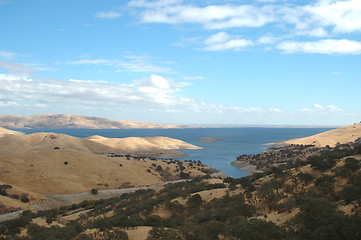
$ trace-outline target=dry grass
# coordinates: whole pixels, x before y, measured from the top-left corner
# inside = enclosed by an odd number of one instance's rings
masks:
[[[146,240],[148,236],[149,232],[152,228],[152,227],[141,226],[133,229],[130,229],[124,230],[128,235],[129,240]]]
[[[337,143],[344,144],[356,141],[357,139],[361,137],[361,123],[357,123],[359,124],[356,124],[328,131],[315,135],[308,137],[296,139],[294,139],[282,142],[282,143],[289,144],[316,145],[314,146],[324,147],[328,144],[331,148],[332,147],[336,146]]]

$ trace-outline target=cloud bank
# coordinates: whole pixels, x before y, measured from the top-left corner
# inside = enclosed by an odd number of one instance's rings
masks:
[[[350,54],[360,54],[360,42],[354,39],[361,31],[361,5],[359,0],[318,0],[305,5],[293,5],[293,2],[268,0],[257,1],[260,4],[228,4],[208,5],[197,2],[200,6],[179,0],[152,1],[140,0],[131,0],[127,6],[136,9],[139,22],[143,24],[155,23],[160,24],[188,24],[199,25],[204,31],[222,31],[218,34],[211,34],[204,42],[204,47],[199,49],[210,51],[237,50],[241,48],[257,46],[257,39],[237,39],[224,38],[230,33],[224,32],[239,29],[262,29],[267,26],[275,36],[258,36],[259,44],[274,44],[274,48],[287,53]],[[217,37],[223,37],[222,41],[209,44],[210,40]]]

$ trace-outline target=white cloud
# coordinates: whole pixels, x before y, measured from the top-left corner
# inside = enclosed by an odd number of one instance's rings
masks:
[[[229,38],[230,40],[230,36],[225,32],[220,32],[211,36],[205,40],[205,44],[210,45],[212,44],[226,42]]]
[[[185,79],[184,80],[188,81],[195,80],[202,80],[205,78],[201,76],[187,76],[183,78]]]
[[[109,11],[106,12],[104,11],[100,12],[99,12],[93,15],[97,18],[104,18],[111,19],[118,18],[122,16],[119,12]]]
[[[316,113],[327,113],[338,112],[342,112],[343,110],[343,109],[337,106],[333,105],[328,105],[324,106],[319,104],[314,104],[312,107],[312,108],[305,107],[301,109],[301,112]]]
[[[312,106],[316,109],[322,109],[323,107],[323,106],[318,104],[315,104]]]
[[[210,51],[214,51],[233,50],[238,50],[253,45],[253,42],[250,40],[237,38],[233,39],[226,33],[225,32],[221,32],[216,34],[215,34],[206,39],[204,42],[207,45],[201,50]]]
[[[257,41],[257,43],[262,44],[272,44],[276,43],[279,39],[275,37],[271,36],[264,36],[260,37]]]
[[[296,35],[306,35],[316,37],[323,37],[328,36],[331,34],[338,35],[346,33],[357,33],[361,32],[361,5],[359,0],[317,0],[315,3],[302,6],[301,5],[292,7],[284,5],[277,9],[275,13],[278,18],[278,20],[281,24],[286,23],[294,24],[296,28]],[[290,33],[293,29],[289,29]]]
[[[188,84],[159,76],[154,74],[147,78],[140,81],[136,81],[131,85],[126,86],[124,85],[113,84],[101,81],[95,81],[71,79],[67,81],[48,79],[31,79],[20,75],[0,74],[0,99],[2,107],[6,103],[13,102],[28,106],[39,106],[62,104],[73,104],[81,106],[87,105],[98,106],[132,105],[143,106],[150,106],[163,108],[177,106],[184,106],[184,98],[175,94]]]
[[[278,44],[278,48],[288,53],[302,52],[326,54],[358,54],[359,50],[359,42],[348,39],[344,34],[357,33],[361,32],[361,7],[360,0],[315,0],[314,3],[304,4],[295,1],[277,0],[257,0],[265,4],[243,5],[245,4],[225,4],[198,6],[189,4],[179,0],[150,1],[142,0],[134,0],[129,3],[129,6],[139,9],[139,15],[141,23],[186,24],[197,24],[208,30],[223,30],[233,28],[261,28],[268,24],[271,25],[271,29],[277,29],[277,35],[282,37],[263,36],[254,41],[243,39],[234,39],[226,41],[229,36],[226,32],[222,32],[217,35],[213,35],[214,39],[211,38],[207,39],[209,46],[203,50],[216,51],[231,49],[238,49],[241,47],[255,45],[254,43],[272,45],[286,38],[291,40]],[[319,41],[312,42],[303,40],[302,42],[294,40],[301,36],[311,37],[320,39]],[[185,46],[184,41],[176,45]],[[339,38],[343,40],[334,40],[330,38]],[[218,45],[211,41],[219,41]],[[321,39],[326,37],[331,39]],[[335,51],[331,48],[335,46]]]
[[[170,68],[159,65],[153,64],[148,57],[142,56],[126,56],[123,60],[115,59],[96,59],[86,58],[78,60],[72,61],[67,61],[68,64],[75,65],[107,65],[114,66],[115,70],[113,71],[118,72],[127,71],[131,72],[154,73],[171,73],[172,71]],[[165,62],[168,64],[169,66],[169,62]]]
[[[304,9],[305,13],[309,14],[313,23],[323,26],[329,26],[333,27],[334,32],[346,33],[357,32],[361,32],[361,5],[359,0],[338,1],[336,0],[319,0],[316,4],[305,6]]]
[[[281,0],[256,0],[259,2],[276,2]]]
[[[328,36],[328,35],[327,31],[323,28],[314,28],[316,29],[312,29],[311,32],[310,30],[308,34],[311,36],[316,37],[324,37]]]
[[[269,110],[270,112],[279,113],[284,112],[282,110],[277,108],[274,108]]]
[[[6,62],[0,62],[0,68],[3,68],[8,69],[9,73],[11,74],[20,75],[29,76],[32,72],[36,70],[36,69],[33,68],[23,64],[14,63]]]
[[[319,28],[311,29],[301,30],[297,30],[295,34],[295,35],[300,36],[308,36],[318,38],[326,37],[330,35],[324,28],[320,27]]]
[[[11,59],[18,55],[17,53],[5,51],[0,51],[0,57],[6,58],[7,59]]]
[[[68,64],[76,65],[91,64],[111,64],[115,62],[113,60],[99,59],[80,59],[82,60],[72,61],[68,61]]]
[[[164,78],[164,77],[153,74],[151,76],[151,81],[155,87],[159,88],[160,89],[168,89],[170,88],[170,84],[167,79]]]
[[[190,84],[181,82],[154,74],[147,78],[133,82],[133,84],[127,86],[98,81],[81,80],[71,79],[67,81],[48,79],[31,79],[21,76],[6,74],[0,74],[0,107],[9,107],[13,106],[38,108],[53,107],[59,104],[66,105],[79,109],[106,108],[118,108],[122,106],[126,109],[130,109],[133,107],[141,107],[157,109],[161,111],[177,113],[193,113],[226,114],[259,114],[276,113],[280,111],[273,109],[264,109],[256,107],[247,108],[243,107],[227,107],[217,104],[208,104],[203,102],[199,102],[191,98],[181,95],[182,88]]]
[[[0,101],[0,107],[13,107],[20,106],[18,103],[14,102],[6,102]]]
[[[142,23],[163,23],[174,24],[183,23],[200,24],[207,29],[223,29],[239,27],[258,27],[263,26],[268,23],[274,21],[270,7],[259,8],[248,5],[212,5],[201,7],[190,5],[181,5],[182,1],[157,1],[153,2],[143,1],[131,1],[129,6],[146,8],[145,10],[141,11],[140,16]]]
[[[334,39],[325,39],[321,40],[312,42],[304,42],[288,41],[282,42],[276,47],[286,53],[309,53],[330,54],[361,54],[361,42],[354,41],[345,39],[338,40]]]
[[[121,61],[115,65],[119,68],[115,72],[120,72],[124,70],[132,72],[153,73],[170,73],[173,71],[169,68],[165,67],[157,65],[156,65],[141,57],[133,58],[127,61]]]
[[[160,0],[156,1],[138,0],[131,0],[128,4],[129,6],[136,7],[150,7],[154,8],[167,6],[172,5],[179,4],[183,2],[183,0]]]

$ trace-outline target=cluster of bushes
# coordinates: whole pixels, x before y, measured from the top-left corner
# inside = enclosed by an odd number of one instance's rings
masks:
[[[337,205],[325,197],[317,197],[304,194],[298,198],[298,204],[301,209],[301,213],[296,216],[293,221],[296,236],[300,239],[317,239],[321,240],[338,239],[344,239],[355,240],[360,238],[361,234],[361,229],[358,227],[361,226],[361,216],[346,216],[337,211]]]
[[[18,199],[23,202],[26,203],[27,203],[31,200],[29,199],[27,194],[23,194],[20,196],[16,194],[10,194],[6,191],[9,189],[13,189],[11,188],[13,187],[7,184],[2,184],[4,185],[0,185],[0,195],[9,197],[14,199]]]

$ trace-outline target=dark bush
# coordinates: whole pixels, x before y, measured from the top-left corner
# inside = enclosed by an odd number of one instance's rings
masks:
[[[356,170],[360,169],[360,161],[358,159],[352,158],[347,158],[345,161],[344,168],[345,168],[352,171],[358,171]]]
[[[23,194],[20,198],[21,201],[25,203],[28,203],[30,201],[27,195],[25,194]]]
[[[191,208],[198,208],[202,205],[203,201],[200,195],[199,194],[195,194],[192,196],[190,196],[187,202],[187,205]]]

